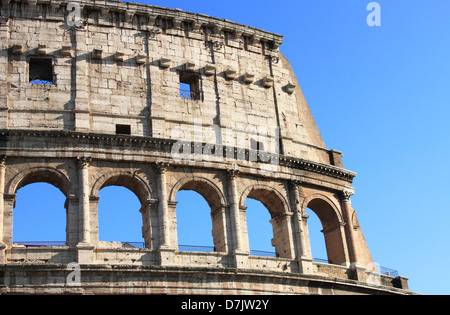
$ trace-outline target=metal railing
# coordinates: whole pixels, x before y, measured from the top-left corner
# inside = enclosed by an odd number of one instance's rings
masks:
[[[22,245],[26,247],[43,247],[62,246],[67,246],[65,241],[27,241],[23,242],[15,242],[12,244],[18,245]]]

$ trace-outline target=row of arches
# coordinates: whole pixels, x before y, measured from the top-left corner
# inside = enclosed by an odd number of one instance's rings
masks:
[[[63,244],[66,236],[66,213],[64,207],[66,198],[62,192],[51,184],[40,182],[27,185],[17,191],[16,204],[14,210],[13,243],[18,244]],[[144,242],[141,230],[142,224],[142,217],[139,211],[141,207],[139,199],[132,191],[122,186],[109,186],[100,190],[99,194],[100,198],[98,207],[99,211],[99,241],[108,242],[125,242],[135,244]],[[176,199],[178,203],[176,209],[178,242],[181,249],[206,250],[215,247],[212,235],[212,224],[208,202],[200,194],[193,191],[185,190],[178,193]],[[271,241],[273,233],[268,210],[261,202],[255,199],[248,198],[246,202],[246,216],[249,246],[253,253],[270,255],[274,251]],[[313,257],[326,258],[326,250],[320,221],[317,215],[308,208],[307,213],[309,217],[308,224]]]
[[[15,198],[13,236],[13,242],[29,241],[60,241],[65,233],[66,242],[69,237],[69,204],[77,204],[72,200],[77,199],[67,178],[57,171],[47,169],[27,170],[27,171],[11,180],[5,190],[16,187],[14,191]],[[168,199],[174,210],[175,231],[171,232],[178,244],[210,247],[214,251],[228,252],[233,244],[231,229],[232,221],[223,212],[230,207],[226,189],[221,189],[208,178],[188,176],[184,178],[169,181]],[[98,241],[113,242],[142,242],[149,248],[149,238],[153,239],[156,235],[142,227],[146,220],[152,220],[151,216],[144,217],[144,207],[158,202],[153,199],[158,196],[155,188],[135,172],[120,171],[115,173],[104,174],[94,181],[90,191],[91,198],[98,208],[96,219],[98,237]],[[278,190],[263,184],[253,184],[239,191],[239,208],[244,217],[241,222],[250,250],[256,249],[265,252],[273,252],[282,257],[289,245],[279,245],[284,242],[299,246],[294,236],[295,232],[289,231],[294,226],[289,196],[285,196]],[[337,226],[342,226],[339,210],[324,199],[311,196],[306,199],[309,218],[308,251],[312,248],[314,257],[326,257],[331,261],[346,261],[345,253],[336,259],[336,247],[343,247],[342,230],[339,237],[335,232]],[[50,210],[56,202],[66,210]],[[45,196],[42,189],[54,191],[50,195]],[[157,212],[160,208],[150,206],[150,211]],[[44,201],[43,208],[39,208],[39,199]],[[39,226],[43,227],[43,234],[36,230]],[[291,252],[287,257],[295,258],[295,253]],[[58,228],[60,234],[50,234]],[[148,226],[155,226],[154,222],[149,222]],[[31,199],[31,204],[26,204]]]

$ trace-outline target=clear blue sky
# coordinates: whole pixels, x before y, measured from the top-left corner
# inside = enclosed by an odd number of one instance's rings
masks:
[[[450,221],[450,208],[447,200],[450,193],[449,161],[450,155],[448,115],[450,111],[450,0],[380,0],[381,12],[381,27],[369,27],[366,22],[368,0],[337,1],[333,0],[292,0],[284,1],[250,0],[206,1],[202,0],[156,1],[134,1],[211,15],[284,35],[284,44],[279,48],[291,63],[316,121],[328,148],[344,151],[344,167],[358,173],[354,183],[356,194],[352,200],[374,261],[384,266],[400,270],[401,275],[408,277],[411,290],[424,294],[450,294],[448,268],[450,260],[448,225]],[[141,236],[117,231],[101,231],[101,237],[133,241]],[[183,239],[187,245],[210,245],[210,234],[208,230],[197,239],[188,239],[194,233],[187,232]],[[251,240],[253,249],[270,250],[270,227],[260,239],[264,242],[260,244]],[[313,245],[313,256],[325,258],[320,245]],[[192,196],[178,195],[179,204],[188,203]],[[24,239],[29,228],[17,231],[18,238]],[[266,216],[263,211],[256,210],[256,217]],[[104,189],[101,201],[107,198],[108,189]],[[19,197],[16,211],[22,205]],[[197,206],[188,211],[200,211]],[[180,220],[187,220],[180,213]],[[111,190],[112,197],[118,193]]]

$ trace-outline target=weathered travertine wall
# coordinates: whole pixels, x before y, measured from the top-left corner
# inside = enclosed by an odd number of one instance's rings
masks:
[[[97,293],[112,292],[116,284],[104,280],[93,289],[90,285],[99,279],[116,279],[127,293],[166,292],[159,282],[144,277],[170,277],[165,283],[178,293],[199,293],[196,282],[211,274],[217,282],[207,280],[208,290],[215,293],[252,292],[308,294],[317,292],[316,285],[331,282],[349,293],[408,293],[406,279],[382,276],[377,273],[350,200],[355,173],[343,169],[342,153],[326,148],[289,63],[279,52],[282,36],[220,19],[181,11],[145,5],[112,1],[61,1],[47,0],[3,1],[1,5],[0,32],[0,236],[0,293],[41,292],[61,293],[68,292]],[[34,182],[46,182],[58,187],[66,197],[67,224],[65,246],[36,247],[14,244],[12,237],[15,199],[18,189]],[[112,185],[123,186],[133,191],[140,200],[145,248],[139,249],[117,243],[99,242],[98,203],[100,189]],[[192,190],[201,194],[210,205],[215,249],[210,254],[179,251],[175,197],[180,190]],[[270,213],[276,257],[258,257],[249,254],[245,201],[249,198],[261,201]],[[329,263],[322,266],[313,262],[309,241],[306,208],[312,209],[322,221]],[[68,289],[64,284],[64,267],[71,263],[80,266],[85,280]],[[57,283],[52,286],[42,274],[46,270]],[[223,284],[228,281],[243,289],[231,290]],[[190,85],[190,92],[180,91],[180,82]],[[15,267],[22,264],[26,270],[19,275]]]
[[[131,135],[179,140],[179,131],[192,130],[196,120],[200,119],[205,128],[219,131],[204,137],[211,141],[234,145],[241,134],[245,141],[240,146],[248,146],[250,136],[257,140],[259,128],[269,128],[268,136],[273,137],[277,129],[282,138],[272,146],[266,142],[266,148],[289,156],[300,157],[330,164],[330,158],[288,63],[278,51],[282,36],[226,21],[179,11],[132,4],[121,4],[117,7],[82,1],[81,27],[67,26],[67,2],[38,2],[33,6],[26,2],[14,1],[8,5],[3,0],[4,10],[16,17],[5,22],[2,45],[11,52],[0,61],[8,77],[5,87],[8,109],[2,116],[3,127],[13,129],[51,129],[112,134],[117,124],[131,125]],[[53,62],[53,85],[43,86],[29,83],[29,62],[32,57],[48,58]],[[199,99],[180,99],[179,84],[182,72],[195,77],[199,83]],[[231,131],[231,141],[227,141],[227,129]]]

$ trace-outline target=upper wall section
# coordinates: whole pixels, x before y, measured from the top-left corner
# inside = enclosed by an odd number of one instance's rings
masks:
[[[278,51],[283,36],[236,23],[199,14],[147,5],[114,1],[74,1],[32,0],[12,1],[2,0],[0,24],[0,129],[60,130],[92,133],[113,134],[193,141],[257,149],[342,167],[340,152],[327,150],[289,63]]]

